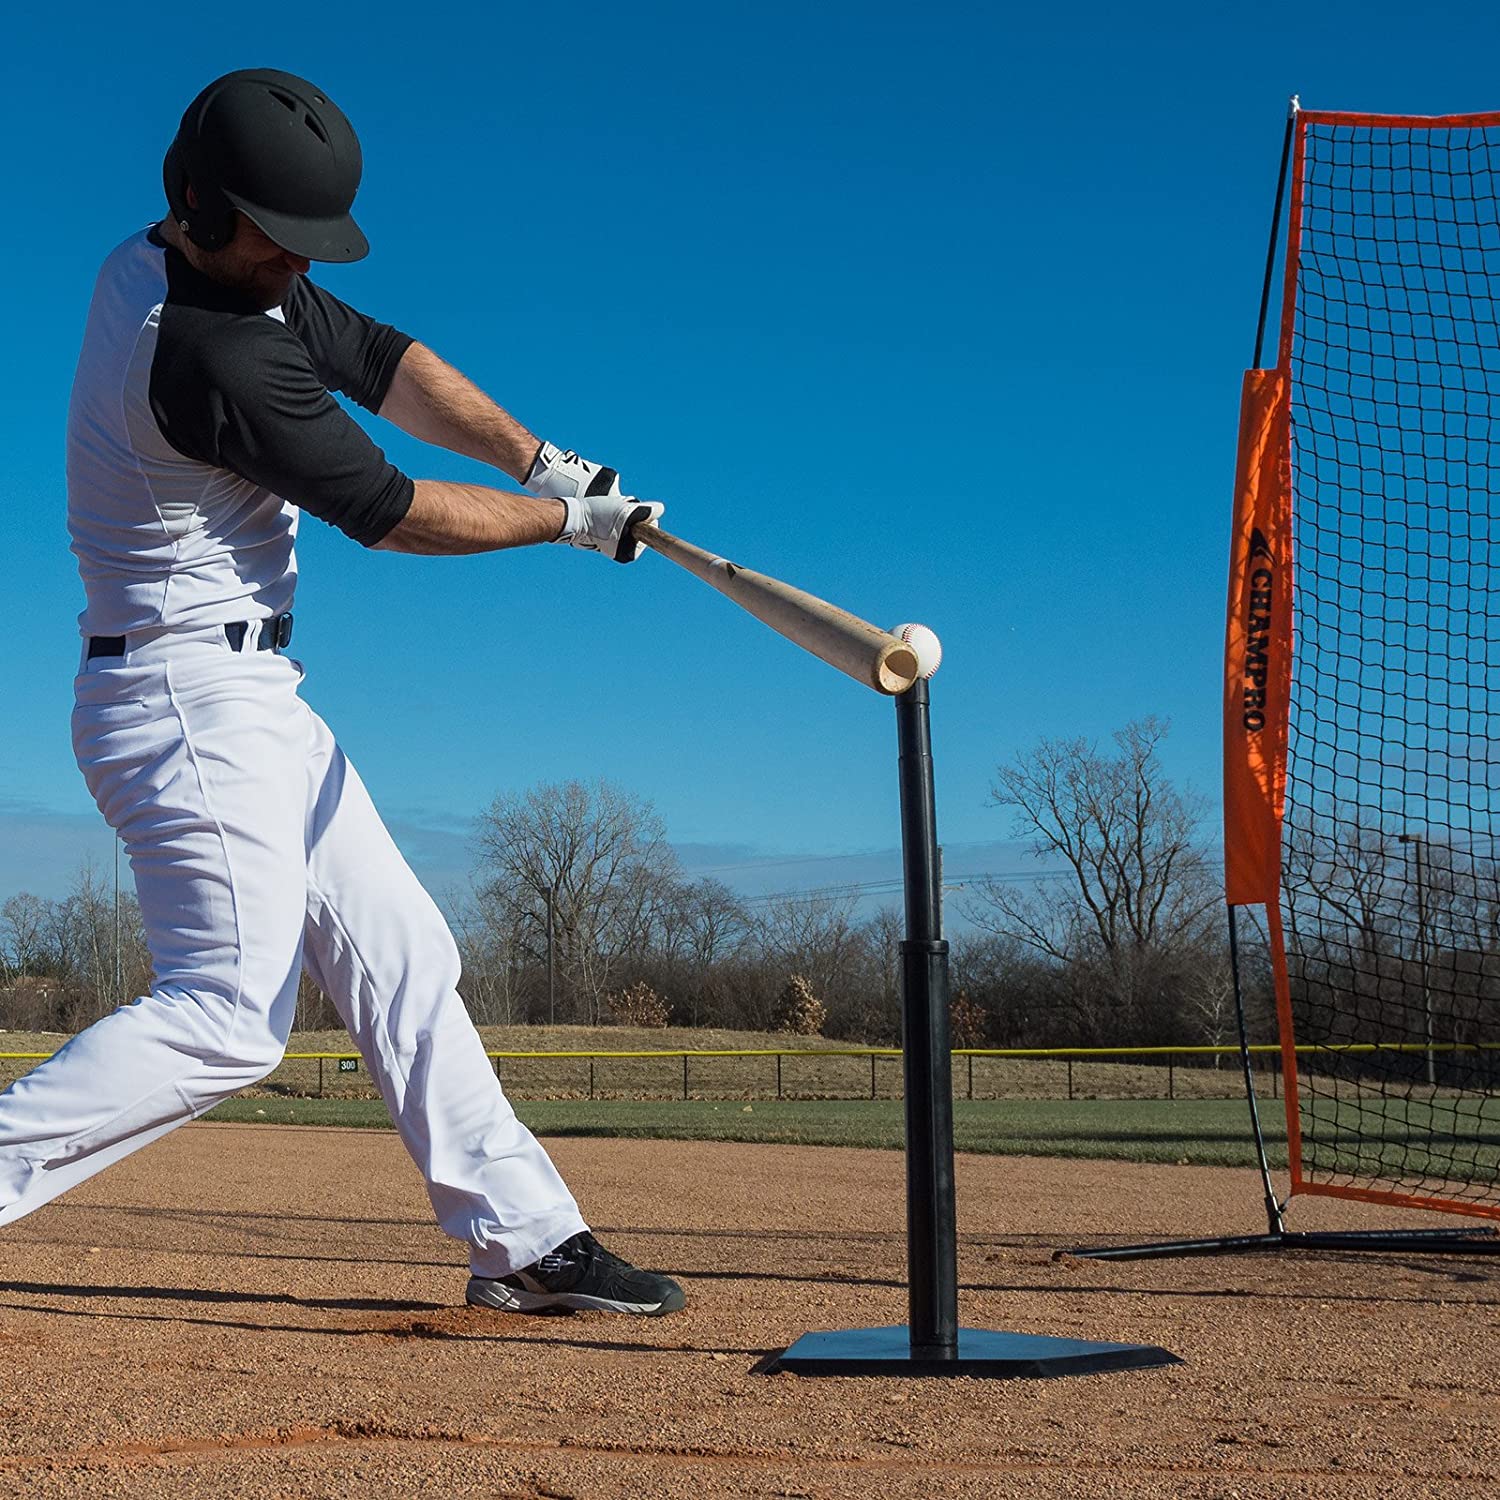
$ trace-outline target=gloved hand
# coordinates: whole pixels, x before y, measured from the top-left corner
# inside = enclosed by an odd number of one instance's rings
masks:
[[[639,553],[639,543],[630,535],[630,528],[639,523],[653,524],[664,511],[663,504],[612,493],[578,497],[562,497],[568,515],[561,533],[553,540],[585,550],[599,552],[619,562],[630,563]]]
[[[543,442],[539,449],[530,471],[523,482],[526,490],[539,497],[567,499],[611,495],[618,496],[622,492],[617,470],[589,462],[571,450],[561,450],[551,443]]]

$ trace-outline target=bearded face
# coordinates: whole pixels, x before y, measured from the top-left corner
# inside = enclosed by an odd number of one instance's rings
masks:
[[[285,250],[268,237],[254,222],[236,211],[234,233],[228,244],[214,252],[195,247],[189,257],[198,269],[215,281],[239,293],[263,311],[278,307],[284,302],[295,276],[308,270],[310,261]]]

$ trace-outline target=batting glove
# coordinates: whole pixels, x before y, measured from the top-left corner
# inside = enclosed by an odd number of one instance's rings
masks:
[[[590,463],[571,450],[561,450],[551,443],[543,442],[540,447],[529,473],[523,482],[528,491],[540,497],[569,499],[602,496],[619,496],[621,492],[619,475],[615,469]]]
[[[554,540],[583,550],[599,552],[621,563],[630,563],[639,554],[639,544],[631,534],[631,528],[638,524],[654,524],[665,508],[661,503],[641,501],[633,497],[613,494],[562,498],[568,513],[562,531]]]

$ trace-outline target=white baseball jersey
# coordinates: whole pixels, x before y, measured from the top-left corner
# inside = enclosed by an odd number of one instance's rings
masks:
[[[152,229],[133,235],[108,257],[97,280],[69,411],[67,461],[70,533],[86,589],[83,634],[113,636],[162,626],[174,628],[271,618],[290,609],[296,580],[294,544],[299,510],[306,510],[368,545],[380,540],[410,508],[413,486],[329,394],[336,389],[371,410],[378,410],[410,338],[357,312],[300,276],[282,307],[264,313],[196,271]]]

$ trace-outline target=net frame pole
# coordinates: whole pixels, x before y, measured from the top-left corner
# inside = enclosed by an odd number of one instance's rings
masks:
[[[1292,372],[1292,352],[1295,322],[1297,277],[1301,248],[1304,190],[1306,135],[1309,115],[1299,109],[1290,120],[1292,153],[1290,172],[1291,190],[1283,255],[1281,315],[1277,354],[1277,366],[1290,381]]]
[[[1274,271],[1280,231],[1288,168],[1299,109],[1298,95],[1293,95],[1290,101],[1284,134],[1266,258],[1262,292],[1251,368],[1261,368],[1265,331],[1274,278]]]
[[[1285,1231],[1282,1208],[1276,1196],[1257,1101],[1243,995],[1238,936],[1238,908],[1230,904],[1227,908],[1227,924],[1232,982],[1241,1062],[1252,1133],[1262,1185],[1268,1235],[1280,1237]]]

